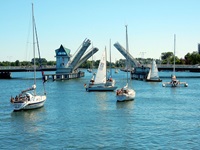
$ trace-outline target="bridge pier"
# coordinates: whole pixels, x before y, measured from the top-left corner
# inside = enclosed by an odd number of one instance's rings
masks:
[[[145,67],[141,66],[143,67],[135,67],[133,72],[131,72],[131,79],[142,80],[146,80],[148,74],[150,69],[149,67]]]
[[[51,77],[53,81],[58,80],[66,80],[78,78],[86,76],[85,75],[85,73],[81,71],[74,73],[66,73],[52,74],[47,74],[43,76],[45,80],[46,81],[50,79],[50,77]]]

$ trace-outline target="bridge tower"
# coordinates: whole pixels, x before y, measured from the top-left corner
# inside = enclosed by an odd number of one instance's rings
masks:
[[[72,70],[67,66],[69,65],[67,65],[69,61],[71,56],[70,53],[70,49],[65,48],[62,44],[60,47],[60,48],[55,50],[56,56],[55,55],[56,59],[56,73],[64,73],[68,72],[68,73]]]

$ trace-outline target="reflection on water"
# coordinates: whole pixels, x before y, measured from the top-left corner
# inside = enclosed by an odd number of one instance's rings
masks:
[[[12,129],[18,132],[19,128],[23,131],[21,132],[34,133],[36,134],[36,132],[42,130],[40,124],[43,120],[44,119],[45,107],[41,107],[43,108],[33,109],[35,110],[29,110],[15,111],[11,113],[12,127]],[[44,117],[41,117],[42,116]]]
[[[113,93],[111,92],[95,92],[95,96],[97,100],[106,100],[108,96],[108,94]]]
[[[133,109],[134,105],[134,101],[125,101],[123,102],[116,102],[116,108],[119,109]]]
[[[108,107],[107,101],[108,97],[108,94],[110,94],[110,92],[95,92],[94,95],[95,93],[96,100],[100,108],[100,110],[106,110]]]

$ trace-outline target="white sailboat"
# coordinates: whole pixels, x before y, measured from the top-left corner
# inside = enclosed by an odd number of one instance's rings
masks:
[[[176,36],[174,33],[174,59],[173,74],[171,76],[171,81],[169,82],[165,82],[161,85],[164,87],[168,86],[175,87],[183,85],[183,86],[187,87],[189,85],[185,82],[181,82],[178,80],[177,79],[175,73],[175,55],[176,41]]]
[[[162,81],[159,77],[158,73],[158,69],[155,61],[153,58],[152,62],[151,67],[148,74],[146,81],[149,82],[162,82]]]
[[[128,70],[127,73],[127,81],[126,86],[122,87],[122,88],[117,90],[116,93],[116,98],[118,102],[126,101],[130,100],[134,100],[136,93],[133,89],[129,87],[128,82],[129,81],[128,74]],[[127,25],[125,26],[126,28],[126,51],[128,51],[128,38],[127,29]],[[126,58],[126,63],[128,64],[127,60]]]
[[[88,68],[87,71],[90,73],[92,73],[92,69]]]
[[[106,55],[106,48],[103,52],[98,68],[96,75],[97,76],[93,75],[92,78],[93,79],[91,79],[89,84],[87,85],[85,84],[86,91],[90,92],[91,91],[114,91],[117,87],[115,85],[115,81],[111,78],[107,79],[107,68],[106,70],[107,65],[106,60],[107,62]]]
[[[32,6],[32,14],[33,32],[33,43],[34,61],[34,85],[33,83],[32,87],[22,91],[19,95],[14,98],[12,96],[10,100],[12,105],[13,105],[13,109],[14,111],[30,109],[34,109],[39,108],[43,106],[46,100],[46,96],[45,87],[44,90],[44,94],[42,95],[37,95],[36,92],[36,72],[35,55],[35,33],[36,35],[36,39],[37,39],[36,26],[35,21],[33,7],[33,3]],[[38,52],[39,52],[39,49],[38,42],[37,40]],[[43,81],[43,85],[44,87],[44,83]],[[39,54],[40,56],[40,53]]]

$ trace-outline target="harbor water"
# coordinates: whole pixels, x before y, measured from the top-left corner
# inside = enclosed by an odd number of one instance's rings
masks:
[[[135,80],[131,80],[130,85],[136,90],[136,97],[134,101],[122,102],[116,102],[115,96],[115,92],[86,92],[84,88],[84,84],[89,82],[92,75],[85,70],[85,77],[77,79],[62,81],[56,81],[48,80],[45,84],[46,86],[47,100],[43,108],[26,111],[13,112],[10,103],[10,96],[14,97],[21,91],[28,87],[27,84],[31,86],[32,81],[23,76],[26,73],[12,73],[13,79],[0,79],[0,149],[49,149],[133,149],[191,149],[195,150],[200,148],[200,99],[199,95],[200,89],[200,78],[180,78],[181,81],[188,83],[189,87],[179,87],[175,88],[167,87],[162,87],[162,82],[157,83],[153,83]],[[120,71],[116,75],[113,69],[113,77],[116,81],[116,85],[120,88],[126,84],[126,73]],[[199,76],[200,73],[178,72],[178,76]],[[38,79],[37,84],[38,93],[42,92],[42,80]],[[169,77],[171,72],[159,72],[159,75]],[[170,78],[162,78],[163,82],[170,81]],[[41,75],[37,73],[38,77]]]

